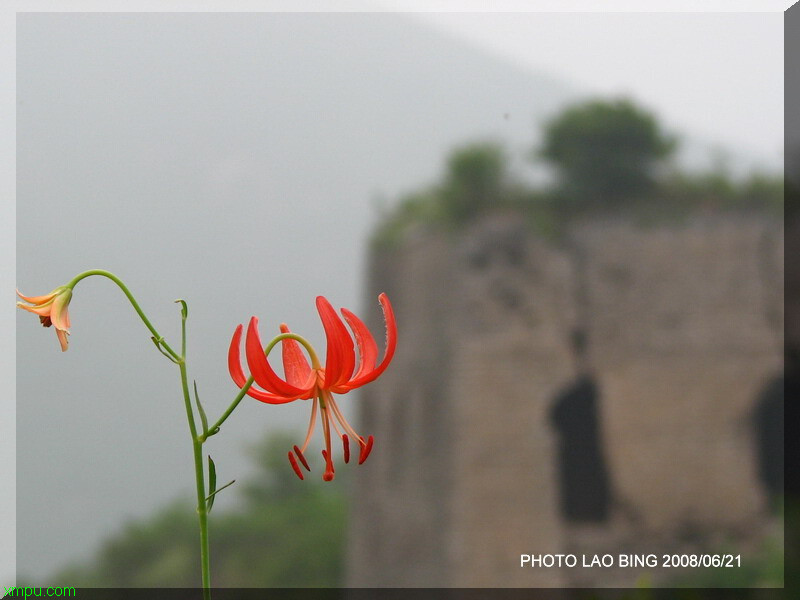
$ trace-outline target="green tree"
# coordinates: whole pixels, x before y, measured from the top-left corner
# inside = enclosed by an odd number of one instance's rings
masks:
[[[662,132],[654,116],[625,99],[611,101],[593,100],[569,107],[544,126],[544,142],[540,154],[557,168],[561,192],[574,201],[588,204],[620,202],[649,191],[654,181],[655,169],[660,161],[668,157],[675,148],[675,140]]]
[[[496,144],[483,142],[470,145],[455,150],[448,158],[445,179],[440,192],[444,210],[449,217],[456,221],[463,221],[503,201],[508,192],[507,171],[507,161],[503,149]]]

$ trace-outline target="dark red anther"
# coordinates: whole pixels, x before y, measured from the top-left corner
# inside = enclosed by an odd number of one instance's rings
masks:
[[[342,435],[343,450],[344,462],[349,464],[350,454],[350,450],[349,439],[346,433]]]
[[[288,452],[288,458],[291,465],[298,477],[302,480],[304,479],[303,475],[292,452]]]
[[[293,449],[298,458],[305,468],[306,470],[310,472],[310,468],[302,452],[297,445],[293,445]]]
[[[323,475],[323,480],[327,482],[328,481],[332,481],[334,478],[334,468],[332,462],[329,457],[327,451],[323,448],[322,454],[326,462],[326,469]]]
[[[374,439],[372,435],[370,435],[367,440],[366,444],[360,448],[361,449],[359,461],[359,465],[365,461],[369,455],[373,446]]]

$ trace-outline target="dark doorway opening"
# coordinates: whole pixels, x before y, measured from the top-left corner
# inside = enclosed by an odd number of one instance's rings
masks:
[[[558,466],[560,489],[561,511],[566,520],[578,522],[601,522],[607,520],[610,512],[611,498],[608,473],[603,453],[598,414],[598,392],[596,384],[590,376],[584,375],[557,395],[551,411],[551,420],[559,435],[558,450]]]
[[[784,491],[784,397],[785,379],[783,374],[771,380],[759,395],[753,414],[753,421],[757,458],[758,476],[770,501],[770,505],[774,507]]]

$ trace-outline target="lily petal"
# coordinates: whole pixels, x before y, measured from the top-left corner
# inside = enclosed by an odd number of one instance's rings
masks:
[[[280,378],[273,370],[264,353],[264,349],[258,331],[258,317],[252,317],[249,323],[245,345],[247,363],[254,379],[261,387],[268,391],[293,400],[309,395],[314,389],[305,389],[294,386]]]
[[[246,385],[247,379],[241,367],[240,349],[243,327],[240,323],[234,332],[228,354],[228,365],[230,374],[234,382],[240,389]],[[251,386],[246,393],[250,396],[265,403],[276,404],[288,403],[294,400],[266,392],[258,389]]]
[[[386,347],[383,359],[379,365],[373,370],[355,377],[340,387],[344,391],[348,391],[366,384],[374,380],[383,373],[392,359],[396,349],[397,337],[397,328],[395,318],[391,304],[385,293],[379,294],[379,301],[383,310],[386,327]]]
[[[26,305],[21,302],[17,302],[17,307],[24,310],[28,311],[43,317],[49,317],[52,310],[52,303],[47,304],[39,306]]]
[[[351,378],[355,364],[355,357],[353,340],[341,319],[326,298],[318,295],[316,303],[327,339],[327,349],[324,386],[330,388],[346,382]]]
[[[68,307],[72,297],[72,290],[66,289],[55,298],[51,306],[50,317],[53,325],[57,330],[66,331],[69,329],[70,325],[68,311]]]
[[[282,345],[282,353],[285,377],[288,383],[294,386],[304,389],[307,389],[315,383],[309,378],[313,376],[309,363],[298,342],[293,339],[285,339],[281,341]],[[290,333],[288,326],[282,323],[279,330],[283,333]]]
[[[67,351],[68,347],[68,338],[69,332],[64,330],[56,329],[56,333],[61,347],[62,352]]]
[[[378,353],[377,345],[372,335],[364,323],[354,314],[343,307],[341,311],[345,319],[353,332],[359,352],[359,363],[358,368],[353,377],[354,379],[374,370],[376,364]]]
[[[58,288],[46,295],[33,297],[29,297],[25,296],[18,291],[20,290],[16,290],[17,295],[23,300],[29,303],[33,304],[40,305],[53,300],[58,293]]]

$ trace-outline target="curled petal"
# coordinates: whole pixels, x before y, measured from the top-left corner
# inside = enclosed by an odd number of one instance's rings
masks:
[[[309,378],[313,376],[310,366],[298,342],[293,339],[284,339],[282,342],[282,353],[285,376],[288,383],[294,386],[305,389],[314,384]],[[283,324],[279,327],[282,333],[291,333],[287,325]]]
[[[234,382],[239,388],[243,388],[247,384],[247,379],[241,367],[240,348],[243,327],[240,323],[237,327],[233,335],[229,349],[228,356],[228,365],[230,374]],[[246,393],[250,396],[262,402],[273,404],[280,404],[290,402],[295,398],[287,398],[260,390],[251,386]]]
[[[33,297],[28,297],[20,293],[19,290],[16,290],[17,295],[23,300],[31,304],[41,305],[47,303],[51,302],[58,294],[58,288],[46,295]]]
[[[359,362],[358,369],[352,378],[356,379],[365,374],[374,370],[378,354],[378,349],[374,338],[366,326],[357,316],[343,307],[341,311],[345,319],[353,332],[359,352]]]
[[[343,385],[339,386],[340,390],[333,390],[342,392],[348,391],[366,384],[374,380],[383,373],[392,359],[396,349],[397,337],[397,330],[395,318],[391,304],[385,293],[379,294],[379,301],[383,310],[386,327],[386,347],[383,359],[379,365],[370,371],[357,375],[352,379]]]
[[[264,353],[264,349],[258,331],[258,317],[252,317],[249,324],[245,344],[247,364],[256,383],[266,390],[292,400],[307,396],[313,392],[313,387],[304,389],[290,384],[279,377],[271,367]]]
[[[351,378],[355,364],[355,357],[353,341],[344,324],[328,301],[322,296],[318,296],[316,302],[326,335],[327,343],[327,350],[324,387],[329,388],[343,384]]]
[[[22,304],[22,302],[17,302],[17,307],[19,308],[38,315],[42,317],[49,317],[52,309],[52,302],[50,303],[39,306]]]

